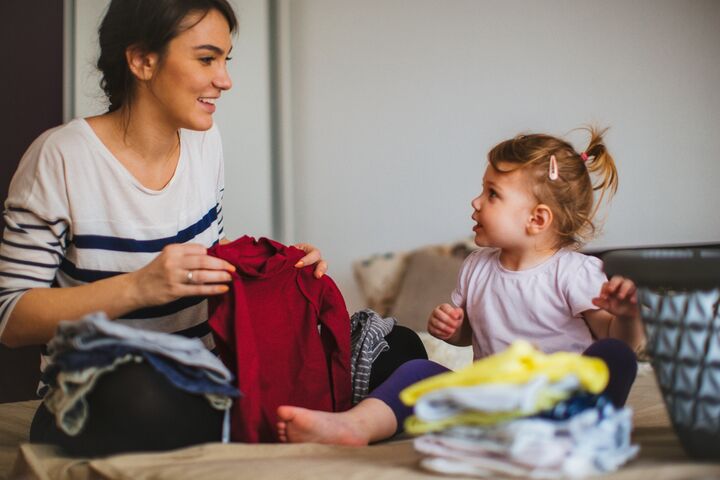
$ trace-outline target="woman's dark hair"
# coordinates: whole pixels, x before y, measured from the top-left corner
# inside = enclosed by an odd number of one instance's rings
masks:
[[[198,22],[211,10],[216,10],[224,16],[228,23],[231,34],[236,31],[237,25],[237,18],[228,0],[112,0],[99,28],[99,37],[100,55],[96,64],[102,75],[101,86],[109,102],[108,112],[114,111],[125,105],[130,105],[134,91],[134,79],[127,63],[125,52],[128,47],[135,46],[149,53],[154,52],[162,57],[169,42],[183,31],[195,25],[182,25],[183,20],[190,14],[197,13],[202,14]]]

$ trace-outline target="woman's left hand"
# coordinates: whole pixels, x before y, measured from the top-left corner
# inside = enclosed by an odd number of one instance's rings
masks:
[[[316,264],[314,272],[314,276],[319,279],[328,271],[328,265],[322,258],[321,252],[316,248],[310,244],[300,243],[292,246],[305,252],[307,254],[295,264],[295,267],[300,268],[304,267],[304,266]]]

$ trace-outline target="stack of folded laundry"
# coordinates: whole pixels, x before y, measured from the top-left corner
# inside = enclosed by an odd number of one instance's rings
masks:
[[[55,415],[58,427],[69,435],[77,435],[82,429],[88,415],[87,395],[101,376],[128,362],[146,362],[155,370],[166,378],[176,387],[184,391],[205,396],[212,407],[226,412],[226,426],[224,436],[229,437],[228,417],[233,398],[238,397],[241,393],[231,384],[232,374],[215,355],[210,352],[199,339],[137,329],[109,320],[103,312],[89,315],[78,321],[60,323],[56,335],[48,345],[50,364],[44,369],[41,379],[48,386],[44,402],[49,411]]]
[[[547,355],[534,349],[528,342],[518,341],[502,352],[485,358],[460,371],[441,374],[416,383],[401,392],[401,399],[408,405],[414,405],[414,415],[406,420],[406,432],[420,436],[414,440],[415,449],[426,456],[420,463],[423,468],[435,472],[483,476],[507,475],[530,478],[545,478],[580,477],[613,471],[636,455],[640,448],[630,444],[632,411],[628,408],[616,409],[606,396],[599,395],[608,383],[608,368],[602,360],[573,353],[561,352]]]

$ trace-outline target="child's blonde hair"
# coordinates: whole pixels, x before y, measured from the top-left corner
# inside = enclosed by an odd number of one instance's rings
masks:
[[[491,166],[499,172],[510,172],[521,168],[527,171],[533,183],[533,192],[539,202],[545,204],[552,210],[554,217],[554,228],[560,238],[557,247],[573,246],[577,248],[597,234],[598,228],[593,219],[607,191],[612,196],[617,190],[618,178],[615,162],[603,143],[603,136],[608,129],[600,130],[594,127],[584,127],[590,133],[590,142],[584,152],[579,153],[566,141],[549,135],[539,134],[521,135],[498,144],[488,153],[488,160]],[[556,160],[558,177],[553,180],[549,174],[552,155]],[[600,190],[600,197],[595,205],[594,194],[596,190]],[[600,180],[593,185],[591,174]]]

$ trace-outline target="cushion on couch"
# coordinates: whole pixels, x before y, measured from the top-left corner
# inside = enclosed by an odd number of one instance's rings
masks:
[[[463,259],[472,251],[477,248],[474,244],[472,238],[468,237],[457,241],[424,247],[414,250],[377,254],[353,262],[353,270],[355,279],[364,297],[367,306],[383,316],[389,315],[396,302],[406,276],[407,267],[411,257],[422,252],[430,252],[440,256]],[[446,293],[448,297],[455,285],[453,280],[452,288]],[[451,268],[455,268],[454,263]]]
[[[397,297],[389,311],[389,315],[395,317],[399,323],[416,331],[425,331],[429,315],[436,306],[442,303],[449,303],[451,293],[456,287],[458,273],[464,259],[454,256],[448,255],[432,250],[421,250],[409,256],[403,278],[400,285]]]
[[[459,241],[425,247],[408,252],[402,252],[372,256],[354,263],[354,271],[356,280],[365,297],[367,306],[382,315],[395,317],[399,323],[417,331],[428,353],[429,358],[451,369],[461,368],[472,361],[472,348],[452,346],[429,335],[426,330],[427,320],[433,308],[442,303],[449,302],[451,293],[456,286],[458,272],[463,261],[469,253],[476,248],[470,237]]]
[[[391,253],[379,254],[354,262],[353,269],[355,279],[364,297],[367,307],[385,317],[396,299],[405,268],[406,261],[408,257],[408,252]]]

